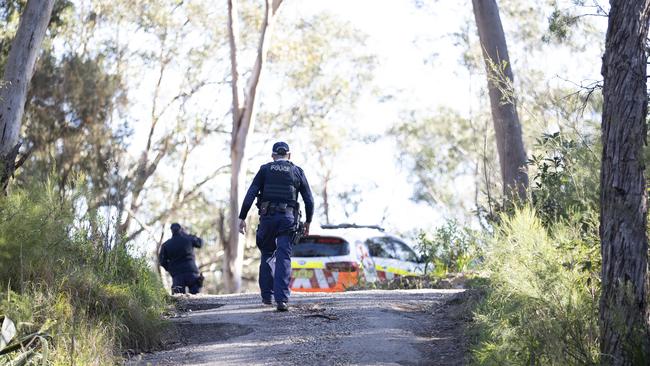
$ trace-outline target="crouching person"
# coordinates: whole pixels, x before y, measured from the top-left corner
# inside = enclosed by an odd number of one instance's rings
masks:
[[[202,286],[203,278],[196,264],[194,252],[194,248],[201,248],[203,243],[202,239],[196,236],[186,233],[178,222],[171,224],[172,238],[162,244],[159,255],[159,263],[172,277],[172,294],[185,294],[188,287],[190,294],[197,294],[200,290]]]

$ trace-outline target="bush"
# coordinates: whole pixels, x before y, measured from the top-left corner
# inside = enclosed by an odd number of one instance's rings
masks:
[[[578,212],[588,212],[598,207],[599,197],[599,184],[600,156],[594,152],[599,146],[589,141],[589,137],[579,136],[572,136],[558,132],[551,134],[546,134],[537,140],[535,146],[536,151],[528,162],[528,166],[532,174],[530,189],[533,205],[544,225],[548,226],[559,220],[568,220]]]
[[[556,223],[547,230],[531,208],[518,209],[511,217],[503,217],[486,256],[486,268],[490,274],[486,297],[475,313],[478,330],[478,341],[473,353],[473,363],[484,365],[591,365],[599,363],[598,330],[598,280],[599,276],[597,222],[586,220],[584,215],[575,220]]]
[[[43,183],[28,190],[18,189],[0,201],[0,284],[5,291],[0,302],[0,312],[16,322],[19,335],[46,330],[52,337],[54,347],[50,350],[48,359],[55,364],[115,364],[125,349],[147,350],[157,347],[163,324],[161,316],[167,305],[167,296],[159,280],[149,268],[144,258],[133,258],[123,246],[109,251],[104,250],[102,236],[95,234],[98,220],[89,213],[78,214],[84,200],[82,193],[62,198],[52,186]]]
[[[423,232],[419,234],[417,248],[427,260],[425,267],[425,273],[433,269],[433,277],[442,277],[451,272],[463,272],[473,266],[476,266],[480,260],[482,255],[481,244],[478,233],[466,227],[460,228],[455,220],[448,220],[444,225],[436,229],[432,237]]]

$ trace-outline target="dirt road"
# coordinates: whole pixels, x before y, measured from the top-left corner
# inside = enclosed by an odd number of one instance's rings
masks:
[[[289,312],[283,313],[262,304],[258,295],[200,296],[187,300],[186,306],[190,310],[185,315],[173,319],[180,334],[170,350],[136,357],[128,361],[129,365],[378,365],[465,365],[465,344],[463,336],[463,317],[455,311],[462,296],[462,290],[384,290],[347,292],[334,294],[292,294]]]

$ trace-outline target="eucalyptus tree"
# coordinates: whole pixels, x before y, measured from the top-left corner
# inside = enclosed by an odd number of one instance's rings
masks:
[[[34,68],[50,19],[55,0],[29,0],[21,17],[20,23],[4,66],[2,85],[0,85],[0,128],[2,132],[0,138],[0,187],[5,191],[9,181],[15,169],[15,161],[20,149],[19,135],[29,83],[32,77]]]
[[[647,197],[644,154],[646,147],[648,104],[647,77],[647,40],[650,17],[650,1],[622,1],[612,0],[602,67],[604,100],[602,126],[601,206],[600,230],[602,265],[602,289],[600,305],[601,337],[601,360],[603,365],[631,365],[646,364],[650,358],[650,324],[648,300],[649,283],[648,278]]]
[[[471,210],[471,206],[480,207],[483,203],[479,196],[483,193],[488,197],[487,202],[488,206],[497,195],[495,182],[493,162],[496,158],[496,152],[489,142],[493,136],[493,129],[486,123],[481,123],[488,120],[489,115],[477,114],[468,119],[450,108],[441,108],[432,112],[408,111],[402,113],[401,120],[389,130],[389,136],[395,139],[400,148],[399,159],[403,169],[408,172],[414,187],[412,200],[422,202],[438,208],[444,208],[450,216],[460,217]],[[463,181],[474,185],[472,201],[457,193],[458,183]]]
[[[512,89],[514,78],[510,61],[505,37],[496,0],[472,0],[473,8],[486,67],[489,94],[502,178],[503,192],[506,197],[517,197],[521,200],[526,200],[526,190],[528,186],[527,157],[523,142],[521,126]]]
[[[87,192],[80,200],[80,208],[84,207],[93,212],[106,203],[115,201],[123,190],[116,186],[119,171],[116,166],[125,149],[125,140],[129,133],[128,125],[124,124],[114,126],[111,122],[112,117],[124,102],[124,89],[121,77],[106,62],[113,54],[109,47],[100,44],[92,50],[86,46],[92,38],[97,18],[91,13],[84,13],[69,1],[59,0],[54,3],[48,27],[48,40],[43,42],[27,94],[20,136],[21,151],[17,158],[14,185],[28,188],[34,182],[50,180],[58,189],[58,195],[65,196],[73,185]],[[0,3],[0,20],[5,26],[0,35],[0,68],[6,63],[13,36],[17,32],[19,15],[28,3],[23,0],[12,0]],[[89,220],[88,224],[91,233],[98,238],[104,229],[98,220]]]
[[[244,158],[246,146],[255,125],[256,99],[261,76],[264,69],[277,11],[283,0],[265,0],[263,10],[262,22],[260,27],[255,59],[245,89],[240,84],[240,76],[242,72],[239,62],[241,57],[238,50],[239,26],[238,0],[228,0],[228,34],[230,53],[232,100],[232,127],[230,148],[231,162],[230,174],[229,227],[228,241],[225,248],[223,271],[225,288],[227,292],[238,292],[241,288],[241,275],[244,254],[243,247],[240,243],[238,220],[239,203],[243,197],[246,171],[246,166]]]
[[[219,146],[225,141],[226,127],[221,117],[225,112],[213,98],[220,93],[225,81],[226,41],[225,30],[217,25],[225,20],[211,1],[197,1],[189,3],[161,0],[153,2],[118,1],[109,3],[99,1],[91,3],[89,11],[100,23],[89,46],[108,44],[114,51],[109,59],[111,68],[119,73],[124,82],[126,103],[121,111],[112,114],[113,124],[127,123],[133,127],[127,142],[130,146],[116,163],[120,173],[116,184],[120,195],[106,205],[116,219],[113,232],[122,244],[134,241],[159,243],[165,224],[173,217],[178,220],[184,219],[188,208],[201,204],[201,211],[208,212],[209,208],[204,196],[205,192],[228,167],[227,159],[215,159],[214,169],[204,167],[206,149],[212,146]]]
[[[262,72],[265,80],[262,87],[258,86],[255,97],[257,105],[251,123],[255,122],[255,133],[249,129],[246,152],[242,162],[242,169],[247,166],[251,159],[259,159],[259,151],[250,148],[266,144],[275,136],[287,138],[293,147],[303,146],[318,153],[295,157],[318,166],[319,162],[315,155],[321,156],[327,160],[326,165],[331,166],[336,156],[336,145],[350,134],[341,132],[352,129],[350,112],[361,91],[361,86],[371,78],[374,59],[364,46],[365,36],[350,24],[336,19],[328,14],[318,13],[303,17],[277,18],[272,34],[267,33],[269,46],[265,68]],[[264,16],[264,10],[252,2],[242,2],[238,11],[241,30],[237,43],[238,60],[253,60],[253,65],[259,49],[259,32]],[[220,201],[211,220],[216,241],[224,244],[224,252],[216,251],[208,255],[201,255],[203,264],[222,269],[227,260],[226,248],[230,235],[227,218],[231,211],[229,197],[224,202]],[[244,253],[243,265],[252,259],[247,251],[254,237],[239,238],[238,249]],[[250,277],[245,268],[237,270]],[[322,173],[321,169],[314,169],[314,174]],[[260,153],[267,158],[268,150]],[[228,282],[222,281],[226,291]]]
[[[17,185],[27,185],[33,180],[55,179],[63,195],[72,178],[82,174],[87,176],[93,192],[93,199],[100,201],[106,197],[109,170],[105,162],[111,160],[122,146],[120,141],[127,133],[125,128],[113,129],[107,121],[123,99],[122,82],[118,76],[106,69],[102,61],[108,54],[105,50],[92,55],[82,51],[81,44],[73,40],[71,29],[76,33],[87,33],[93,26],[93,22],[85,22],[81,27],[73,15],[74,9],[69,1],[55,1],[48,30],[52,41],[44,42],[40,56],[35,65],[34,72],[27,95],[21,133],[21,151],[15,166],[21,168],[15,176]],[[18,23],[19,15],[27,1],[15,0],[2,3],[0,10],[1,21],[6,25],[4,31],[0,36],[0,67],[4,66]],[[65,46],[54,49],[54,41]]]
[[[260,128],[277,135],[291,136],[298,146],[308,149],[306,153],[298,158],[305,160],[304,167],[308,176],[318,178],[310,180],[323,217],[321,222],[330,222],[332,211],[340,203],[332,190],[331,184],[337,176],[337,166],[341,158],[340,154],[349,142],[365,140],[365,133],[357,128],[355,107],[362,96],[371,90],[377,59],[366,45],[368,36],[348,22],[337,19],[330,13],[325,12],[298,19],[280,21],[281,28],[277,33],[269,54],[269,77],[287,93],[269,87],[263,93],[264,98],[260,107]]]
[[[598,79],[599,70],[598,51],[604,35],[599,23],[601,18],[588,16],[594,9],[571,5],[565,10],[555,1],[525,2],[514,0],[501,0],[499,9],[509,46],[510,66],[519,70],[517,78],[503,84],[505,64],[486,63],[483,46],[475,25],[475,15],[466,11],[461,27],[449,35],[459,55],[457,73],[466,76],[468,93],[462,107],[453,109],[425,107],[403,103],[403,114],[391,133],[406,148],[398,153],[416,188],[414,199],[436,205],[431,193],[435,194],[443,207],[464,207],[466,212],[473,200],[482,218],[493,217],[494,209],[499,207],[503,191],[499,152],[497,148],[491,101],[486,83],[479,80],[497,76],[504,99],[501,103],[515,103],[522,128],[523,145],[528,147],[527,156],[533,157],[542,155],[538,141],[546,134],[559,131],[587,146],[585,152],[593,152],[600,133],[595,127],[600,117],[601,103]],[[552,64],[540,62],[542,55],[554,54],[571,55],[572,59],[580,60],[580,66],[565,62]],[[532,199],[536,200],[534,189],[539,185],[537,167],[529,166]],[[473,189],[460,191],[449,181],[462,176],[466,184],[473,180]],[[447,150],[449,145],[462,150],[465,154],[457,154]],[[458,5],[458,9],[468,9],[469,0]],[[580,172],[589,175],[589,169],[584,167]],[[421,11],[436,11],[425,7]],[[428,188],[428,193],[419,188]]]

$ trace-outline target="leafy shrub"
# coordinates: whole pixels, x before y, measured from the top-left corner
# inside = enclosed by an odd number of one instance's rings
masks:
[[[79,213],[85,197],[79,192],[64,198],[48,183],[25,189],[19,189],[0,200],[0,287],[7,290],[0,302],[0,314],[5,314],[16,322],[19,334],[27,334],[45,329],[51,334],[54,346],[48,359],[55,364],[115,364],[124,349],[148,350],[157,346],[163,325],[161,315],[167,306],[167,297],[160,281],[151,270],[144,259],[131,256],[127,248],[119,247],[109,251],[104,250],[102,236],[96,234],[97,219],[89,213]]]
[[[475,365],[592,365],[598,363],[598,280],[599,276],[597,222],[585,220],[582,216],[575,220],[555,224],[547,230],[531,208],[518,209],[512,217],[503,217],[486,256],[486,269],[491,273],[486,298],[475,313],[479,331],[478,342],[473,352]]]
[[[491,231],[492,226],[499,226],[503,213],[510,216],[522,205],[531,203],[542,223],[548,229],[558,221],[575,219],[575,215],[587,214],[598,209],[600,184],[599,179],[600,164],[599,147],[599,134],[557,132],[543,135],[534,143],[534,151],[527,163],[530,180],[528,191],[530,195],[529,200],[523,202],[516,197],[509,200],[499,196],[489,197],[489,203],[488,207],[481,206],[477,208],[479,220],[483,227]]]
[[[545,134],[536,141],[535,152],[529,160],[528,165],[532,173],[532,177],[530,189],[533,204],[544,225],[548,226],[559,220],[566,220],[578,212],[587,212],[597,207],[599,198],[599,179],[600,157],[593,151],[598,146],[586,140],[588,138],[581,135],[579,139],[558,132],[551,134]]]
[[[425,268],[425,273],[432,269],[434,276],[441,277],[450,272],[462,272],[477,264],[482,255],[481,244],[478,233],[466,227],[460,228],[456,220],[448,220],[444,225],[436,229],[431,238],[426,233],[421,232],[418,238],[418,243],[417,247],[427,260]]]

